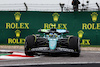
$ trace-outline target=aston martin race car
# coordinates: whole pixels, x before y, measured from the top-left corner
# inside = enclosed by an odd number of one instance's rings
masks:
[[[80,56],[80,50],[81,52],[80,47],[80,39],[76,36],[67,35],[66,34],[70,31],[63,29],[40,29],[37,31],[44,34],[41,36],[39,35],[41,34],[37,34],[33,35],[35,34],[31,35],[28,35],[25,39],[25,54],[29,56],[31,56],[35,55],[39,53],[44,53],[54,55],[55,54],[56,55],[61,54],[65,54],[69,53],[71,55],[69,56],[78,57]],[[63,36],[65,35],[66,35],[67,36]]]

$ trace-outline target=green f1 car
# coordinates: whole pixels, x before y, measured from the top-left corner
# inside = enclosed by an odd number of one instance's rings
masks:
[[[39,29],[38,32],[42,33],[45,35],[41,36],[38,34],[34,35],[30,35],[25,38],[25,54],[29,56],[32,56],[37,54],[40,53],[55,54],[56,55],[61,54],[65,54],[69,53],[71,55],[69,56],[78,57],[80,56],[81,49],[80,51],[80,39],[78,37],[74,36],[67,36],[67,34],[65,38],[63,34],[65,34],[69,32],[70,31],[68,31],[64,29]]]

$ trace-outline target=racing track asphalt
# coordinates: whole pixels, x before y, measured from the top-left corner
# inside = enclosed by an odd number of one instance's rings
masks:
[[[1,60],[0,62],[0,66],[10,66],[8,65],[13,66],[17,65],[15,66],[22,65],[39,65],[52,64],[81,64],[94,63],[100,63],[100,51],[81,51],[81,53],[80,57],[71,57],[68,55],[61,55],[57,57],[46,56],[44,55],[40,55],[39,58],[30,59],[26,59],[12,60]],[[17,49],[16,51],[18,51]],[[20,51],[22,51],[21,49]]]

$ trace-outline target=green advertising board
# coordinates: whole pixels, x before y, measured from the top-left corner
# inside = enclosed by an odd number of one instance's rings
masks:
[[[41,28],[47,29],[54,28],[61,29],[65,29],[69,30],[69,31],[68,35],[72,35],[77,36],[81,39],[81,45],[100,45],[100,18],[99,20],[100,16],[100,12],[99,11],[93,12],[63,12],[65,13],[59,12],[37,12],[33,11],[21,12],[14,12],[4,11],[0,11],[0,44],[18,44],[16,45],[24,44],[25,40],[25,37],[29,35],[36,34],[38,34],[38,31],[37,30]]]

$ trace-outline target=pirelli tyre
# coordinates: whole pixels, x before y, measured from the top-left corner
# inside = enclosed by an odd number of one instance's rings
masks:
[[[74,53],[70,53],[71,56],[74,57],[79,57],[80,55],[81,50],[80,49],[80,39],[78,37],[74,36],[72,37],[70,37],[69,40],[69,49],[73,49],[74,51]]]
[[[24,51],[25,49],[25,54],[29,56],[31,56],[35,55],[35,52],[28,52],[28,50],[32,50],[31,49],[36,47],[36,43],[35,45],[36,39],[35,35],[30,35],[26,37],[25,40],[25,47]]]

